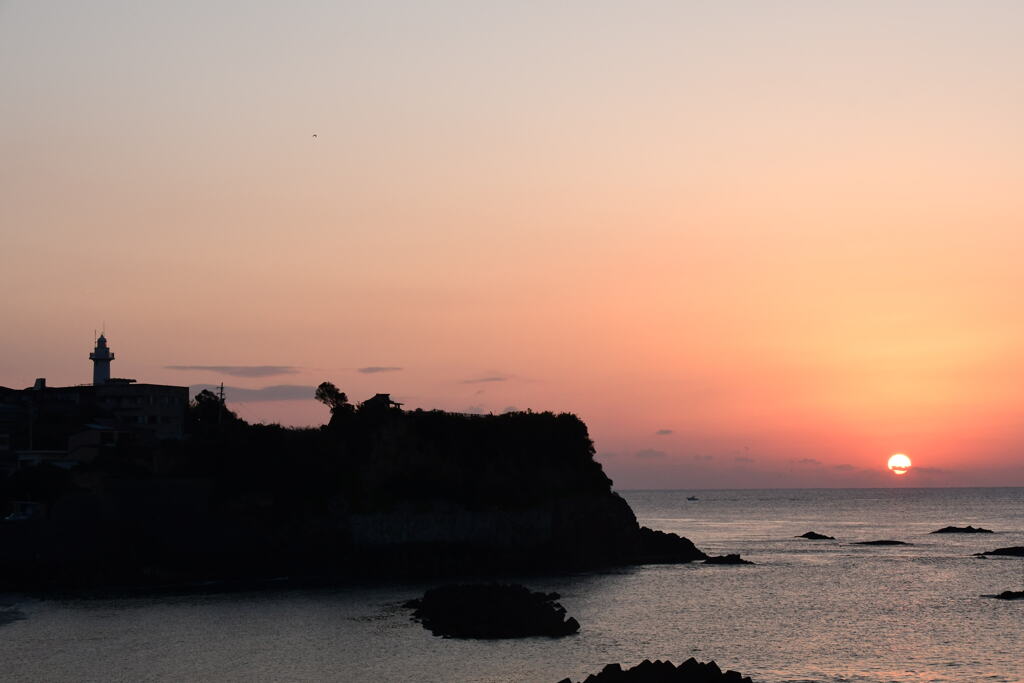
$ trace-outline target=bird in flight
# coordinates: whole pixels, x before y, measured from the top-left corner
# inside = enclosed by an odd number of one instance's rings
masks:
[[[318,137],[317,134],[314,133],[312,136],[313,138],[317,138]]]

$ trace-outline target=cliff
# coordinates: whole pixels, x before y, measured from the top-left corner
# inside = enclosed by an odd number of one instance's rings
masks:
[[[71,472],[19,472],[3,483],[0,493],[7,501],[38,499],[46,512],[41,519],[0,524],[0,577],[10,585],[79,586],[170,583],[215,578],[486,575],[514,572],[578,570],[643,561],[691,561],[705,556],[684,538],[641,531],[633,514],[596,461],[585,424],[573,415],[525,412],[483,416],[417,410],[408,412],[380,403],[335,410],[330,424],[318,430],[247,424],[229,413],[215,420],[195,414],[191,438],[183,442],[166,442],[157,447],[120,447]]]
[[[400,553],[406,566],[428,562],[430,569],[464,572],[560,568],[575,569],[625,561],[637,552],[637,523],[626,502],[611,490],[611,483],[593,457],[593,447],[584,424],[572,414],[516,413],[493,416],[473,416],[417,411],[409,413],[388,412],[359,425],[345,419],[332,425],[348,452],[358,454],[352,461],[348,524],[352,546],[366,562]]]

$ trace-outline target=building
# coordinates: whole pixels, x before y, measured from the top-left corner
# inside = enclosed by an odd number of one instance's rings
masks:
[[[394,409],[400,410],[403,404],[390,400],[390,394],[377,393],[372,397],[360,403],[360,410],[387,411]]]
[[[103,449],[114,447],[126,441],[144,443],[184,437],[188,398],[188,387],[138,383],[134,379],[110,378],[110,364],[115,357],[108,347],[106,337],[101,335],[89,357],[93,362],[93,384],[65,387],[49,387],[44,378],[37,379],[32,388],[21,390],[0,388],[0,470],[9,470],[16,466],[46,462],[68,467],[94,459]]]
[[[100,385],[110,382],[110,363],[116,358],[107,346],[107,342],[105,334],[101,333],[96,342],[96,347],[89,357],[94,363],[93,374],[93,385]]]

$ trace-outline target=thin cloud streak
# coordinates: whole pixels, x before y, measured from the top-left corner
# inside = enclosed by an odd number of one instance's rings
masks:
[[[508,380],[508,378],[503,376],[487,376],[489,377],[484,377],[464,380],[460,383],[467,384],[487,383],[496,382],[503,382]]]
[[[210,365],[166,365],[165,369],[181,371],[190,371],[213,372],[224,374],[231,376],[253,378],[274,376],[279,375],[298,374],[299,368],[292,366],[260,365],[248,366]]]
[[[368,366],[366,367],[362,367],[357,369],[358,372],[364,374],[372,374],[403,371],[403,367],[391,366]]]

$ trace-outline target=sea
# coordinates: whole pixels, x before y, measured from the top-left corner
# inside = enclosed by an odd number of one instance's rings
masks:
[[[561,603],[582,625],[572,637],[481,641],[437,638],[413,621],[402,603],[421,594],[431,584],[379,583],[328,589],[297,589],[138,598],[39,599],[9,594],[0,596],[0,681],[524,681],[554,683],[569,676],[576,682],[614,661],[630,667],[646,659],[714,661],[763,683],[1024,682],[1024,603],[981,597],[1006,590],[1024,590],[1024,558],[972,556],[976,552],[1024,544],[1024,488],[916,489],[621,491],[643,525],[687,536],[708,554],[739,553],[753,565],[649,565],[564,576],[506,576],[535,590],[559,592]],[[946,525],[986,527],[995,534],[930,534]],[[795,537],[810,530],[836,537],[836,541],[813,541]],[[903,540],[908,546],[855,545],[855,541]]]

